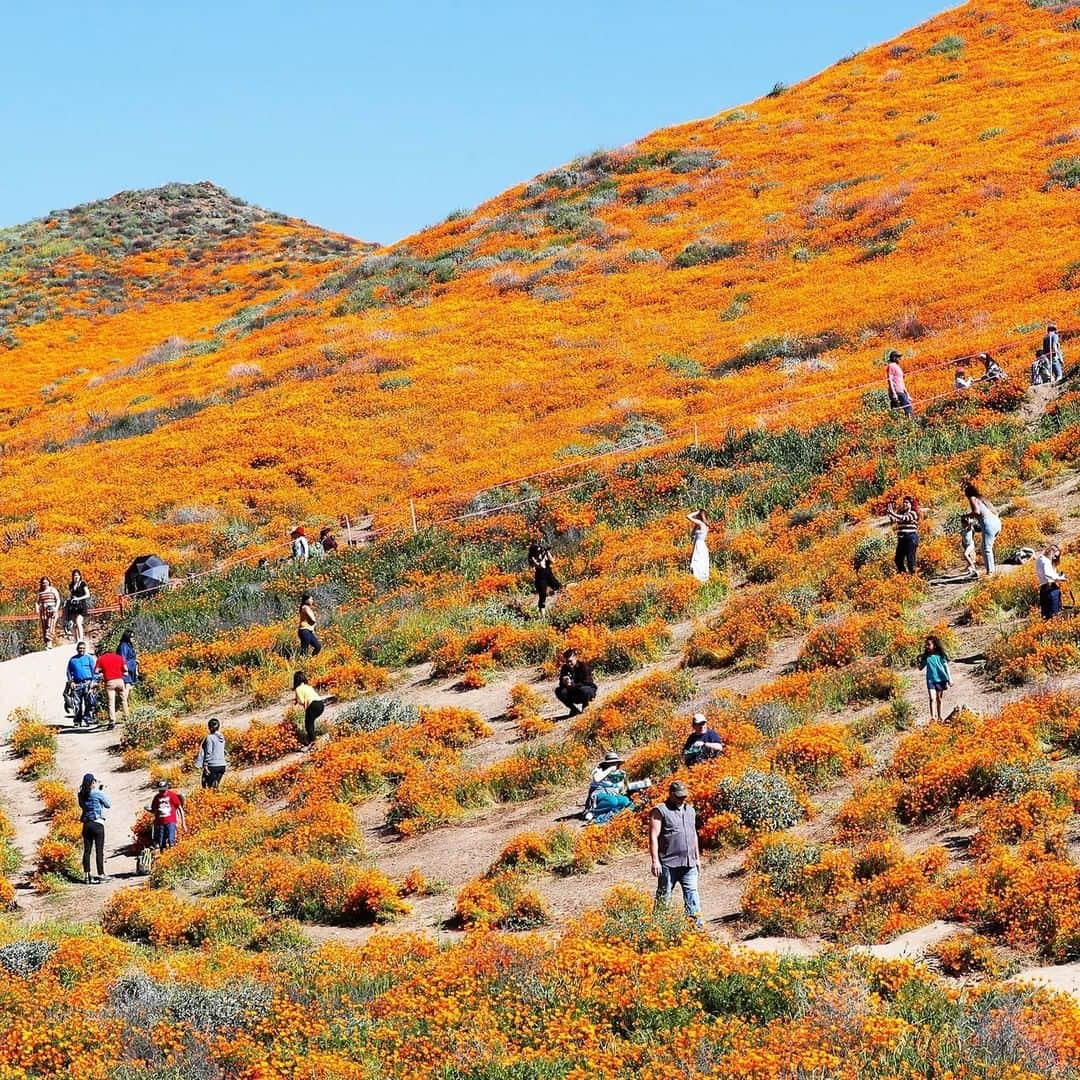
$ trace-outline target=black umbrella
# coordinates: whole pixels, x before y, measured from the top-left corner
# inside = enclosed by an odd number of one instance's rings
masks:
[[[156,555],[151,554],[137,557],[126,571],[124,579],[125,593],[150,595],[164,587],[169,581],[169,566]]]

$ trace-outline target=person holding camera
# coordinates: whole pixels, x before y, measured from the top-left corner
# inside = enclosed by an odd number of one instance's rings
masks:
[[[569,648],[564,653],[555,694],[556,698],[569,709],[569,717],[577,716],[596,698],[597,686],[590,666],[579,658],[575,649]]]
[[[97,883],[108,881],[104,869],[105,811],[111,806],[103,791],[103,786],[92,773],[86,773],[83,778],[77,797],[81,813],[83,848],[82,864],[85,877],[85,884]],[[97,879],[92,879],[90,868],[92,850],[96,856]]]
[[[718,733],[708,727],[707,717],[702,713],[696,713],[693,718],[691,732],[685,741],[682,751],[684,763],[689,767],[718,757],[723,751],[724,747],[722,739]]]

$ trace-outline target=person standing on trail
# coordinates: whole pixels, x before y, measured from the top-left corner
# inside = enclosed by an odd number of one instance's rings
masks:
[[[57,621],[61,605],[61,597],[59,592],[52,584],[48,577],[41,577],[35,603],[35,610],[39,618],[44,646],[47,650],[53,648]]]
[[[95,672],[99,674],[103,680],[107,696],[109,715],[108,730],[115,728],[117,703],[118,699],[125,723],[129,719],[128,704],[128,688],[124,677],[127,671],[127,666],[122,656],[117,652],[104,652],[97,657]]]
[[[994,544],[1001,529],[1001,520],[992,504],[985,498],[974,482],[970,481],[963,486],[963,493],[968,500],[971,513],[977,518],[982,534],[982,548],[987,577],[993,575],[996,568],[994,553]]]
[[[895,510],[895,503],[891,500],[886,507],[886,513],[895,526],[897,541],[894,560],[897,573],[915,574],[916,570],[916,556],[919,540],[919,530],[920,512],[917,500],[911,496],[905,496],[902,501],[900,511]]]
[[[83,848],[82,864],[85,877],[85,884],[98,883],[108,880],[104,870],[105,811],[111,806],[103,791],[103,787],[92,773],[86,773],[76,796],[81,813]],[[96,855],[97,878],[92,880],[90,870],[92,849]]]
[[[538,531],[529,545],[527,556],[529,566],[534,572],[534,586],[538,599],[537,611],[541,616],[545,613],[548,600],[558,594],[562,586],[553,573],[551,550]]]
[[[942,701],[944,692],[951,687],[951,672],[949,666],[949,659],[937,635],[927,635],[923,651],[917,661],[919,669],[925,671],[929,702],[931,722],[942,720]]]
[[[294,561],[300,563],[304,563],[308,560],[310,553],[309,543],[307,539],[305,531],[302,525],[296,525],[290,533],[291,547],[291,556]]]
[[[316,634],[316,621],[317,617],[312,594],[306,592],[301,596],[298,617],[298,626],[299,654],[302,658],[310,648],[313,657],[318,655],[322,648],[321,642]]]
[[[67,621],[71,623],[74,634],[76,644],[85,640],[85,620],[89,612],[90,594],[89,587],[83,578],[80,570],[76,569],[72,573],[69,588],[69,596],[66,606]]]
[[[131,630],[123,630],[118,643],[117,652],[124,660],[126,667],[124,675],[124,681],[128,692],[138,682],[139,673],[137,655],[133,643]]]
[[[1049,358],[1051,371],[1051,378],[1053,383],[1060,383],[1064,377],[1063,357],[1060,339],[1056,325],[1050,322],[1047,327],[1047,331],[1043,339],[1042,348]]]
[[[724,746],[721,736],[716,732],[708,727],[707,717],[702,713],[695,713],[692,722],[692,730],[685,741],[682,750],[683,761],[688,767],[717,758],[723,752]]]
[[[597,686],[590,666],[579,658],[575,649],[569,648],[564,653],[555,694],[556,698],[569,709],[569,717],[577,716],[596,698]]]
[[[1052,544],[1034,560],[1035,569],[1039,590],[1040,611],[1043,619],[1051,619],[1061,612],[1061,593],[1060,582],[1067,580],[1066,576],[1057,571],[1061,556],[1060,548],[1056,544]]]
[[[977,577],[976,556],[974,533],[978,518],[974,515],[969,513],[961,515],[960,521],[962,553],[966,564],[967,572],[966,576],[973,578]]]
[[[693,577],[702,584],[708,584],[710,577],[710,555],[707,541],[710,530],[710,522],[705,508],[699,508],[686,516],[693,526],[691,533],[692,547],[690,563],[690,571]]]
[[[1052,368],[1050,359],[1044,348],[1039,348],[1036,353],[1035,359],[1031,366],[1031,385],[1035,386],[1053,383]]]
[[[176,844],[177,828],[186,829],[186,823],[184,813],[184,798],[178,792],[171,790],[166,779],[158,779],[156,786],[157,790],[152,800],[149,808],[153,818],[153,842],[161,852]]]
[[[686,915],[694,920],[699,929],[704,928],[700,913],[698,882],[700,861],[695,810],[687,801],[689,793],[683,781],[675,781],[670,785],[667,800],[653,808],[650,817],[650,830],[649,843],[652,875],[657,878],[656,903],[658,907],[667,907],[675,885],[681,886]]]
[[[902,408],[908,418],[913,418],[913,409],[911,399],[906,387],[904,373],[900,362],[902,358],[901,354],[895,350],[891,350],[887,357],[887,382],[890,404],[893,409]]]
[[[339,546],[329,526],[324,526],[320,531],[318,541],[318,545],[321,549],[323,554],[329,554],[337,550]]]
[[[305,674],[299,671],[294,674],[293,684],[294,696],[297,703],[304,708],[304,719],[306,744],[309,749],[314,746],[316,737],[316,722],[324,712],[326,699],[320,696],[313,686],[309,683]]]
[[[220,731],[220,721],[216,718],[211,718],[208,722],[208,733],[201,743],[194,765],[196,769],[201,770],[201,785],[204,789],[217,790],[227,768],[226,747],[225,737]]]
[[[86,727],[93,723],[92,708],[92,692],[95,674],[95,658],[88,654],[86,641],[80,641],[76,647],[76,653],[68,662],[66,672],[66,691],[72,697],[74,727],[81,727],[85,721]]]

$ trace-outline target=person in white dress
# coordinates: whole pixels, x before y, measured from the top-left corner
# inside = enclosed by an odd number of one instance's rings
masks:
[[[702,584],[708,583],[710,576],[710,557],[707,541],[710,529],[709,519],[704,508],[699,508],[686,516],[693,526],[691,536],[693,545],[690,563],[691,574]]]

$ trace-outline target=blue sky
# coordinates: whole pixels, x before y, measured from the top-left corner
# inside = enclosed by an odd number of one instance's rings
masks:
[[[356,2],[196,0],[70,2],[4,3],[5,42],[0,115],[6,153],[0,173],[0,227],[122,190],[177,181],[213,180],[246,200],[366,239],[390,242],[582,153],[623,144],[656,128],[704,116],[758,97],[779,81],[792,84],[856,50],[889,38],[942,9],[936,0],[810,2],[605,0]]]

